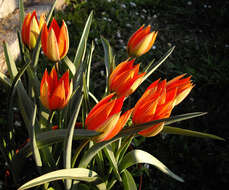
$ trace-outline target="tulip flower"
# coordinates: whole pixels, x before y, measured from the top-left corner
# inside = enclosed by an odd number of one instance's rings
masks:
[[[125,97],[116,98],[112,99],[114,97],[114,93],[112,93],[104,98],[98,103],[94,106],[94,107],[89,113],[86,119],[85,124],[86,128],[89,130],[94,130],[98,132],[103,132],[98,136],[94,137],[93,141],[99,142],[108,140],[112,138],[118,134],[120,130],[124,127],[130,116],[133,110],[129,110],[122,115],[121,114],[121,110],[123,103]]]
[[[151,84],[146,90],[141,98],[139,99],[134,108],[133,115],[133,121],[134,125],[142,124],[145,123],[156,120],[167,118],[169,117],[173,108],[182,101],[183,101],[185,97],[189,94],[194,85],[190,82],[190,77],[182,79],[183,75],[181,75],[173,79],[168,82],[165,80],[161,82],[158,80]],[[140,131],[139,134],[148,137],[154,136],[158,134],[163,128],[165,122],[161,122],[161,123],[153,125],[147,129]]]
[[[194,86],[190,79],[192,77],[190,76],[186,78],[182,78],[186,75],[185,74],[179,75],[181,76],[176,77],[168,82],[166,88],[167,92],[172,90],[177,89],[177,93],[175,103],[174,101],[175,105],[174,106],[178,105],[181,102],[185,99],[190,92]]]
[[[35,47],[37,39],[44,23],[45,23],[45,16],[41,14],[39,22],[38,21],[35,9],[32,13],[28,13],[25,18],[22,27],[22,32],[21,30],[22,39],[23,43],[29,47],[29,49],[31,49]]]
[[[134,60],[135,59],[131,60],[127,60],[119,64],[114,70],[111,74],[109,80],[109,86],[110,90],[116,92],[116,93],[119,97],[123,96],[127,96],[126,97],[133,93],[141,83],[145,73],[138,74],[139,70],[139,64],[133,66]]]
[[[127,47],[128,55],[131,57],[138,57],[144,54],[150,50],[153,45],[156,38],[158,32],[153,31],[152,33],[151,30],[151,26],[149,25],[146,27],[145,28],[143,24],[132,36],[131,36],[128,42]]]
[[[40,99],[43,106],[50,110],[55,110],[64,108],[68,102],[72,93],[73,89],[73,86],[72,79],[70,83],[69,80],[69,71],[65,72],[62,77],[58,80],[57,72],[56,71],[54,67],[53,68],[50,74],[49,75],[47,70],[46,69],[43,76],[40,87]]]
[[[55,62],[60,60],[65,57],[68,51],[69,47],[69,39],[68,30],[66,25],[64,21],[62,21],[62,24],[61,29],[55,19],[53,19],[49,28],[48,30],[47,25],[45,22],[43,29],[42,28],[41,41],[42,48],[44,53],[50,60]]]

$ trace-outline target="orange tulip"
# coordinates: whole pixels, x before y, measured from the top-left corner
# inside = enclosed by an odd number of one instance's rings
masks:
[[[123,96],[127,96],[126,97],[133,93],[141,83],[145,73],[138,74],[139,70],[139,64],[133,66],[134,60],[135,59],[131,60],[127,60],[119,64],[114,70],[111,74],[109,80],[109,84],[110,90],[116,92],[116,93],[119,97]]]
[[[66,25],[64,21],[62,21],[62,24],[61,29],[55,19],[53,17],[53,19],[49,28],[48,30],[46,22],[42,30],[41,39],[41,43],[44,54],[52,61],[58,61],[65,57],[68,51],[69,47],[69,39],[68,30]]]
[[[176,77],[168,82],[167,83],[166,89],[167,91],[171,91],[175,89],[177,89],[177,93],[175,103],[174,107],[175,106],[177,105],[185,99],[190,92],[194,86],[191,80],[190,81],[191,76],[190,76],[186,78],[182,78],[186,75],[184,74],[181,75],[177,77]]]
[[[173,108],[183,100],[189,93],[193,87],[193,85],[190,81],[190,77],[184,79],[180,79],[185,75],[181,75],[166,83],[166,80],[161,82],[158,80],[151,84],[146,90],[141,98],[139,99],[134,108],[133,115],[133,123],[136,125],[152,121],[166,118],[170,117],[171,112]],[[161,123],[153,125],[149,128],[141,131],[138,133],[143,136],[149,137],[157,135],[163,128],[165,122],[161,122]]]
[[[127,47],[128,55],[131,57],[138,57],[144,54],[150,50],[153,45],[156,38],[158,32],[153,31],[152,33],[151,31],[151,27],[149,24],[148,26],[144,28],[144,25],[143,25],[131,36],[128,42]]]
[[[112,93],[104,98],[98,103],[94,106],[94,107],[89,113],[86,119],[85,124],[85,125],[88,130],[94,130],[98,132],[102,132],[103,133],[93,139],[97,142],[105,141],[110,139],[117,135],[119,132],[124,126],[128,120],[132,112],[132,110],[130,110],[126,112],[121,116],[120,117],[121,112],[122,104],[123,106],[124,97],[117,98],[111,99],[114,97],[114,93]]]
[[[36,44],[37,39],[44,23],[45,23],[45,19],[44,15],[41,15],[40,18],[39,23],[38,21],[35,9],[32,13],[28,13],[25,18],[22,27],[22,32],[21,30],[22,39],[23,43],[27,45],[29,48],[30,49],[34,48]]]
[[[65,107],[69,100],[72,93],[73,87],[72,79],[70,83],[69,82],[69,71],[65,72],[62,77],[58,80],[57,72],[56,71],[54,67],[53,68],[50,74],[50,76],[48,73],[46,69],[42,79],[40,87],[40,99],[43,106],[50,110],[52,110],[61,109]]]

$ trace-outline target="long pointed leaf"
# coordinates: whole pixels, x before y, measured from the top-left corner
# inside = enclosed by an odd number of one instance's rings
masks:
[[[101,190],[105,190],[106,188],[106,186],[99,177],[96,172],[83,168],[76,168],[72,169],[65,169],[59,170],[45,174],[41,176],[31,180],[20,187],[19,188],[18,190],[23,190],[40,185],[53,181],[67,179],[73,179],[77,180],[91,183],[91,182],[95,184],[97,188]]]
[[[218,140],[222,140],[225,141],[225,139],[218,136],[206,133],[200,132],[184,129],[174,127],[164,126],[162,133],[163,132],[169,134],[183,135],[186,136],[198,137],[203,138],[209,138]]]
[[[122,174],[124,189],[125,190],[137,190],[137,187],[133,177],[129,171],[128,170],[124,170]]]
[[[156,158],[150,154],[146,152],[141,150],[136,149],[132,151],[128,153],[127,153],[120,164],[119,168],[121,172],[122,172],[129,167],[134,165],[137,164],[142,163],[146,163],[154,166],[164,173],[177,180],[181,182],[184,182],[184,180],[175,174],[171,171],[161,162]]]
[[[161,64],[168,58],[175,48],[175,46],[173,46],[173,47],[166,52],[166,53],[159,61],[152,65],[152,67],[148,73],[144,76],[143,81],[147,79]]]
[[[83,57],[84,57],[85,47],[85,43],[86,45],[88,37],[90,29],[90,28],[92,21],[93,16],[93,12],[91,12],[88,18],[83,31],[78,47],[76,53],[74,60],[74,64],[75,64],[77,71],[78,69]]]

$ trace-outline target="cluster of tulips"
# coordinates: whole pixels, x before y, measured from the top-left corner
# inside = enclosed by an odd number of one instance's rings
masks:
[[[93,130],[103,133],[93,139],[97,142],[108,140],[112,138],[119,133],[131,116],[133,124],[136,125],[169,117],[173,108],[181,102],[190,92],[193,87],[190,77],[184,78],[184,74],[177,77],[169,81],[164,80],[162,81],[158,80],[154,82],[149,86],[133,108],[121,114],[123,104],[126,98],[134,92],[143,81],[146,72],[139,72],[140,64],[134,64],[136,58],[146,53],[152,48],[158,32],[152,31],[149,24],[146,28],[143,24],[130,38],[127,45],[127,50],[129,58],[118,65],[111,73],[109,79],[109,86],[110,94],[105,97],[98,103],[94,107],[87,116],[85,123],[85,128],[89,130]],[[36,44],[36,40],[41,30],[41,46],[44,53],[49,60],[56,62],[64,58],[68,51],[69,41],[68,30],[64,20],[60,28],[54,17],[48,30],[44,17],[41,15],[39,23],[35,12],[29,13],[25,18],[22,30],[22,38],[24,43],[30,48],[34,48]],[[50,73],[46,70],[41,81],[40,90],[40,100],[43,105],[50,110],[63,109],[68,103],[73,90],[73,82],[69,78],[69,71],[66,71],[59,80],[55,66]],[[146,137],[156,136],[163,128],[164,123],[162,122],[147,129],[140,131],[139,134]]]
[[[173,51],[174,47],[170,48],[155,64],[152,60],[143,70],[137,62],[138,58],[151,50],[158,34],[157,30],[153,32],[150,25],[143,25],[130,36],[127,45],[127,52],[128,58],[116,66],[112,50],[108,40],[101,36],[101,40],[104,50],[104,59],[106,71],[105,81],[106,79],[105,92],[101,100],[97,99],[90,90],[90,76],[93,60],[94,42],[89,49],[87,43],[93,16],[93,11],[89,15],[82,33],[73,62],[67,55],[69,48],[69,35],[67,26],[63,20],[60,28],[54,17],[49,25],[49,23],[55,6],[55,2],[47,16],[42,15],[38,18],[35,11],[24,16],[23,0],[19,0],[20,14],[20,25],[21,31],[18,35],[21,57],[19,67],[13,60],[6,42],[3,43],[7,66],[9,75],[0,73],[0,80],[11,89],[9,97],[9,123],[7,127],[10,134],[0,140],[0,151],[4,156],[14,183],[16,187],[22,190],[43,184],[44,189],[93,189],[97,188],[103,190],[113,188],[119,181],[118,188],[122,186],[126,190],[137,189],[134,178],[128,168],[136,164],[146,163],[154,166],[164,173],[177,180],[183,182],[181,178],[175,174],[151,154],[139,149],[129,149],[134,138],[139,136],[151,137],[161,133],[184,135],[224,140],[214,135],[168,126],[176,122],[204,115],[204,111],[171,116],[173,108],[183,101],[188,95],[194,86],[191,80],[191,76],[180,75],[168,81],[159,79],[151,83],[132,108],[125,106],[125,102],[137,89],[166,59]],[[13,108],[14,102],[18,102],[18,106],[28,135],[28,140],[21,147],[12,143],[16,134],[14,123]],[[21,186],[21,176],[29,172],[22,172],[28,159],[32,155],[33,157],[33,171],[37,171],[35,178]],[[50,62],[52,67],[50,72],[50,64],[38,64],[39,57],[44,55],[46,62]]]

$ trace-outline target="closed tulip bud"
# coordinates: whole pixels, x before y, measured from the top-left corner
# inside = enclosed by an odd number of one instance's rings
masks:
[[[144,54],[150,50],[154,43],[158,32],[153,31],[152,33],[151,30],[151,26],[149,25],[146,27],[145,28],[143,24],[132,36],[131,36],[128,42],[127,47],[128,55],[131,57],[138,57]]]
[[[89,113],[86,119],[85,124],[85,125],[88,130],[94,130],[98,132],[102,132],[103,133],[98,136],[94,137],[93,141],[99,142],[108,140],[112,138],[118,134],[120,130],[124,127],[130,116],[132,112],[132,110],[130,110],[121,115],[121,111],[124,99],[124,97],[117,98],[111,99],[114,97],[114,93],[107,96],[94,106],[94,107]]]
[[[50,110],[53,110],[62,109],[66,106],[69,101],[71,94],[72,94],[73,86],[72,79],[70,83],[69,80],[69,71],[65,72],[62,77],[58,80],[57,72],[56,71],[54,67],[53,68],[50,74],[49,75],[47,70],[46,69],[43,76],[40,87],[40,99],[43,106]]]
[[[22,32],[21,30],[22,39],[23,43],[29,47],[29,49],[31,49],[35,47],[37,39],[44,23],[45,23],[45,16],[41,14],[39,22],[38,21],[35,9],[32,13],[28,13],[25,18],[22,27]]]
[[[53,19],[49,28],[48,30],[47,25],[45,22],[43,29],[42,28],[41,41],[42,49],[44,53],[48,58],[50,60],[55,62],[60,60],[65,57],[68,51],[69,47],[69,39],[68,30],[66,25],[64,21],[62,21],[62,24],[61,29],[55,19]]]
[[[123,96],[127,96],[126,97],[133,93],[141,83],[145,74],[146,73],[143,73],[139,74],[139,64],[133,66],[134,60],[135,59],[131,60],[127,60],[119,64],[114,70],[111,74],[109,80],[109,86],[110,90],[115,92],[119,97]]]

